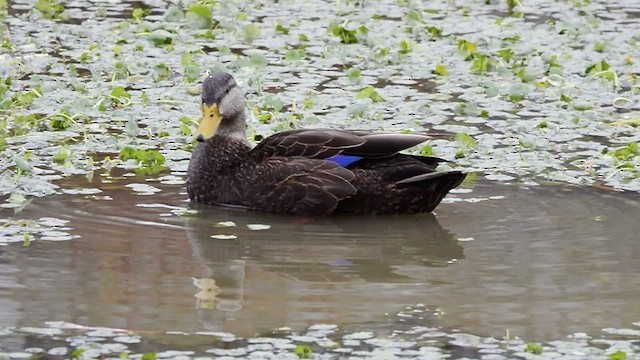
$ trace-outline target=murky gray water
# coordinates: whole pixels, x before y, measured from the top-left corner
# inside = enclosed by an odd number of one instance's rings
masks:
[[[437,209],[437,216],[297,218],[206,207],[193,216],[176,216],[175,209],[187,207],[182,185],[152,184],[164,190],[152,196],[138,195],[121,183],[112,183],[96,200],[94,195],[78,196],[61,195],[35,200],[17,215],[21,218],[53,217],[66,220],[67,233],[81,237],[64,242],[34,241],[27,248],[18,243],[0,248],[0,326],[40,326],[44,321],[55,320],[135,330],[228,331],[243,337],[284,326],[300,328],[316,323],[332,323],[371,330],[384,327],[387,317],[408,305],[425,304],[424,324],[481,335],[500,337],[506,332],[531,340],[547,340],[578,332],[598,333],[603,327],[626,327],[640,316],[640,250],[638,214],[640,197],[589,189],[553,188],[526,188],[480,182],[471,191],[453,194]],[[213,227],[219,221],[234,221],[235,227]],[[248,224],[270,225],[270,229],[250,230]],[[211,235],[236,235],[237,239],[219,240]],[[201,289],[193,284],[198,278]]]

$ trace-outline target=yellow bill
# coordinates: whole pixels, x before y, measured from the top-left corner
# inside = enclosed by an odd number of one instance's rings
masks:
[[[221,122],[221,117],[217,105],[213,104],[209,106],[203,103],[202,106],[202,118],[198,128],[194,134],[197,141],[202,142],[212,138],[215,134]]]

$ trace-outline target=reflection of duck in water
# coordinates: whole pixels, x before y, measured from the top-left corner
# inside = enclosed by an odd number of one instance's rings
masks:
[[[202,106],[203,116],[195,137],[200,143],[193,152],[188,172],[187,190],[191,199],[199,203],[235,205],[262,211],[303,215],[323,215],[335,213],[389,214],[431,212],[448,192],[460,184],[466,176],[459,171],[436,172],[436,166],[444,160],[438,158],[398,154],[398,152],[428,140],[427,136],[399,134],[377,134],[366,131],[324,130],[303,129],[287,131],[271,135],[251,150],[246,138],[244,96],[231,75],[223,72],[207,75],[203,83]]]
[[[216,289],[215,306],[210,306],[229,315],[243,307],[244,298],[248,292],[254,300],[274,291],[291,291],[294,287],[303,292],[314,284],[371,283],[386,285],[411,284],[429,282],[429,267],[446,266],[456,260],[464,258],[463,248],[452,233],[442,228],[433,214],[387,217],[347,216],[319,218],[309,222],[301,222],[297,219],[283,216],[196,205],[200,211],[197,217],[188,218],[186,226],[189,240],[195,257],[199,259],[209,272],[207,279],[213,279]],[[268,230],[252,231],[246,225],[257,223],[271,225]],[[214,222],[230,220],[236,224],[232,227],[213,227]],[[233,240],[219,240],[211,237],[221,234],[238,236]]]

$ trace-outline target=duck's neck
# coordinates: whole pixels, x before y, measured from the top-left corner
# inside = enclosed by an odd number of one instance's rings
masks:
[[[248,144],[248,141],[246,135],[246,121],[244,112],[241,112],[232,119],[227,119],[221,122],[216,132],[217,136],[218,135],[229,137],[242,141]]]

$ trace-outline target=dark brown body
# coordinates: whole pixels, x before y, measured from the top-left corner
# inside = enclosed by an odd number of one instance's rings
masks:
[[[191,200],[207,204],[234,205],[262,211],[303,215],[326,215],[332,213],[394,214],[406,213],[431,212],[451,189],[459,185],[466,175],[458,171],[434,172],[441,159],[397,154],[401,150],[424,141],[425,137],[417,135],[377,134],[358,131],[354,132],[335,130],[295,130],[273,135],[252,149],[244,142],[231,137],[217,135],[205,142],[198,144],[192,155],[188,173],[187,191]],[[364,157],[345,168],[324,159],[339,153]]]

